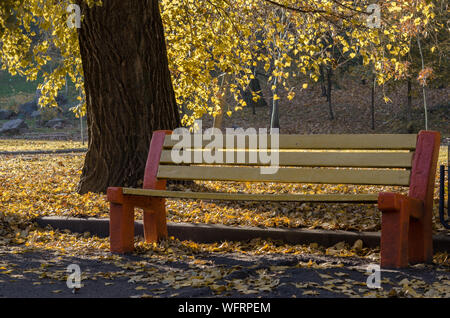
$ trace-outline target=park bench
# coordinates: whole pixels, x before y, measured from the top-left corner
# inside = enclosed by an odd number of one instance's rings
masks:
[[[260,166],[264,162],[250,162],[248,142],[244,148],[230,150],[234,157],[245,152],[245,162],[217,164],[199,161],[190,164],[173,162],[171,151],[177,142],[171,139],[171,131],[154,131],[151,141],[142,189],[132,188],[108,187],[107,198],[110,203],[110,248],[112,252],[121,253],[131,252],[134,248],[134,207],[143,208],[144,235],[146,242],[154,242],[167,236],[165,198],[177,198],[211,200],[289,201],[304,202],[375,203],[382,212],[381,229],[381,266],[387,268],[407,267],[409,263],[432,262],[432,219],[434,186],[440,139],[440,133],[431,131],[422,131],[417,134],[358,134],[336,135],[279,135],[279,167],[275,174],[261,174]],[[409,195],[387,192],[367,194],[262,194],[172,191],[166,190],[166,180],[198,180],[221,181],[301,183],[372,185],[409,187]],[[200,149],[193,146],[176,151],[188,151],[192,159]],[[200,146],[203,150],[207,142],[203,141]]]

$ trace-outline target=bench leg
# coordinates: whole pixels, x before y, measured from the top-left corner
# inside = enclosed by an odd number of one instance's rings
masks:
[[[411,218],[409,226],[409,261],[411,264],[424,263],[431,263],[433,258],[432,235],[432,211],[429,209],[425,209],[424,215],[419,219]]]
[[[111,252],[116,253],[123,253],[132,252],[134,249],[134,208],[132,205],[124,203],[125,204],[110,203],[110,248]]]
[[[166,219],[165,198],[152,198],[150,206],[148,208],[144,208],[143,218],[144,230],[144,237],[146,242],[149,243],[156,242],[168,236]]]
[[[408,266],[408,241],[409,221],[410,217],[407,202],[404,200],[400,200],[398,209],[392,210],[382,210],[381,251],[381,268],[400,268]]]

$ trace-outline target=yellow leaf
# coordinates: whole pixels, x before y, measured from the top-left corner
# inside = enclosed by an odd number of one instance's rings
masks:
[[[314,291],[306,291],[301,295],[318,295],[319,293],[320,292]]]

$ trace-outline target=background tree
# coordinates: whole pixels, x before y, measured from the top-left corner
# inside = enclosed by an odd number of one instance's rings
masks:
[[[409,31],[413,37],[410,43],[410,51],[408,55],[408,61],[410,62],[408,76],[408,109],[411,110],[411,82],[413,76],[421,88],[423,100],[424,116],[424,127],[428,130],[428,125],[426,88],[429,84],[439,86],[449,81],[450,67],[448,61],[448,57],[450,38],[448,35],[450,30],[448,23],[449,15],[448,4],[446,1],[436,0],[429,16],[434,19],[425,26],[418,25],[410,26]],[[410,117],[407,124],[410,127]]]

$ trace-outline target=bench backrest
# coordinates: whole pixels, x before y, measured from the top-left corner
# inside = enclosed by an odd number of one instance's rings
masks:
[[[278,157],[279,167],[275,173],[261,173],[260,166],[267,166],[271,164],[261,160],[261,156],[254,153],[260,153],[246,135],[245,142],[238,145],[237,138],[232,149],[221,149],[212,153],[218,158],[224,158],[219,163],[206,160],[202,154],[206,151],[210,151],[207,146],[212,142],[206,139],[196,143],[192,134],[190,146],[180,149],[174,149],[179,143],[178,139],[173,141],[169,131],[160,131],[154,133],[144,181],[144,188],[154,188],[155,183],[160,183],[160,189],[163,185],[162,180],[170,179],[177,180],[198,180],[276,182],[303,183],[348,184],[389,185],[409,186],[414,153],[417,142],[417,135],[409,134],[371,134],[319,135],[279,135],[279,153]],[[176,151],[178,155],[187,155],[191,159],[187,162],[177,163],[172,151]],[[220,135],[224,140],[223,145],[228,145],[225,138],[237,137],[230,135]],[[270,136],[267,141],[270,149]]]

